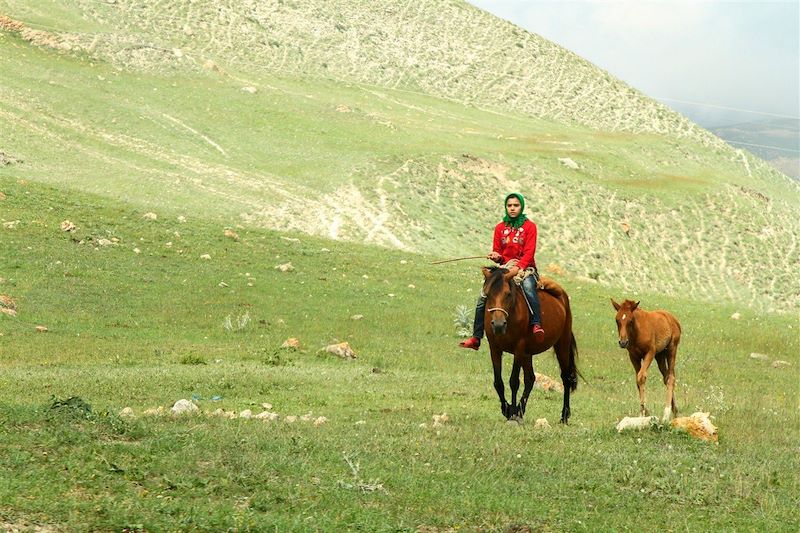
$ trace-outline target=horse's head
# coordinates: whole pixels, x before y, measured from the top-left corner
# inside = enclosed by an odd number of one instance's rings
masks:
[[[620,348],[627,348],[629,343],[629,328],[633,328],[635,325],[634,311],[638,308],[639,302],[635,302],[626,299],[621,305],[611,299],[612,305],[617,312],[615,318],[618,330],[618,341]]]
[[[511,281],[514,275],[504,268],[497,267],[489,268],[485,267],[482,269],[485,279],[482,291],[486,298],[486,308],[491,318],[491,323],[494,333],[498,335],[506,333],[507,320],[513,306],[515,293]]]

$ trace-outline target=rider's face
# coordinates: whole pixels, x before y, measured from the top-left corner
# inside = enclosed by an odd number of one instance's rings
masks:
[[[521,205],[519,199],[512,197],[507,200],[506,204],[506,208],[509,216],[514,218],[520,215],[521,209]]]

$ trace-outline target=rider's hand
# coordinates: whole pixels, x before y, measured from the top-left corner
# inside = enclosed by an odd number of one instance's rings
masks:
[[[519,267],[515,266],[511,266],[509,269],[509,273],[513,276],[516,276],[519,272],[520,271]]]
[[[491,251],[487,256],[487,258],[495,262],[499,262],[502,258],[501,254],[495,251]]]

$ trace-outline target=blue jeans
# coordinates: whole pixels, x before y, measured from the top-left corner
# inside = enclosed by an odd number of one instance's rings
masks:
[[[529,312],[529,326],[536,324],[541,324],[540,305],[536,288],[536,281],[538,276],[528,275],[522,282],[521,286],[526,296]],[[486,302],[486,297],[481,293],[476,303],[476,308],[473,326],[473,337],[480,339],[484,338],[484,321]]]

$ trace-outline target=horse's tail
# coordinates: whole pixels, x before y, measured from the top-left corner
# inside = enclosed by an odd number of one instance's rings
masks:
[[[567,323],[570,325],[570,333],[569,358],[567,371],[569,378],[569,387],[571,392],[573,392],[577,389],[579,376],[585,381],[577,366],[578,349],[575,337],[572,331],[572,315],[568,296],[564,293],[562,297],[565,306]]]

